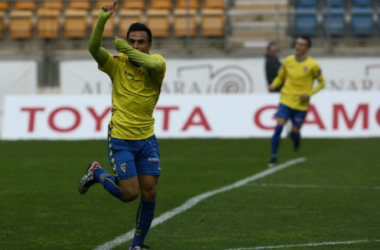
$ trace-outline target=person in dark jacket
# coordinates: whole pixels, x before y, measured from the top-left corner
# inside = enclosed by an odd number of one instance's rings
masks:
[[[269,42],[266,53],[265,58],[265,68],[266,78],[268,86],[272,83],[277,76],[279,70],[282,64],[278,58],[277,53],[277,47],[275,43],[273,42]],[[275,90],[270,92],[279,92],[281,88],[281,87]]]

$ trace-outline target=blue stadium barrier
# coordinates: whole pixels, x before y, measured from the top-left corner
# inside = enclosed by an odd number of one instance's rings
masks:
[[[351,24],[352,34],[356,36],[371,36],[373,33],[373,25],[374,27],[373,18],[373,8],[361,8],[353,7],[351,10]]]
[[[324,33],[333,36],[344,36],[345,34],[346,25],[345,16],[345,9],[341,8],[325,8],[323,12],[323,23]]]
[[[317,8],[318,4],[318,0],[297,0],[296,3],[296,7],[299,8]]]
[[[373,0],[352,0],[352,6],[355,7],[373,7]]]
[[[324,3],[324,4],[327,8],[328,6],[336,8],[335,7],[343,8],[345,7],[347,3],[346,0],[325,0]]]
[[[318,28],[317,15],[317,10],[312,8],[297,8],[295,12],[295,35],[298,36],[313,36],[317,35]]]

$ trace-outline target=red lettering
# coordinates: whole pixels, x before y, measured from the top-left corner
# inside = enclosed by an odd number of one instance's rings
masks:
[[[96,113],[94,109],[95,108],[89,107],[87,108],[90,113],[93,117],[95,119],[96,123],[95,131],[101,131],[101,124],[103,119],[107,116],[111,109],[110,107],[105,109],[105,110],[99,117]]]
[[[203,113],[200,107],[196,107],[191,114],[189,118],[186,122],[182,129],[182,131],[186,131],[191,126],[202,126],[204,127],[206,131],[210,131],[211,129],[204,114]],[[194,121],[194,119],[197,115],[200,119],[200,121],[198,122]]]
[[[254,122],[260,129],[267,130],[271,130],[275,129],[275,126],[268,126],[264,125],[261,121],[261,116],[263,112],[270,110],[277,110],[278,107],[274,105],[269,105],[271,106],[265,106],[259,109],[256,113],[254,117]]]
[[[376,115],[376,119],[379,126],[380,126],[380,108],[379,108]]]
[[[368,129],[368,122],[369,118],[368,111],[368,104],[360,104],[357,108],[353,118],[350,120],[343,105],[341,104],[335,104],[333,108],[333,129],[336,130],[340,127],[338,123],[339,119],[339,114],[341,113],[348,128],[352,129],[358,118],[360,113],[364,114],[363,115],[363,129]]]
[[[54,130],[58,132],[68,132],[72,131],[78,127],[80,123],[81,119],[80,113],[75,109],[74,108],[66,107],[62,107],[54,110],[50,115],[48,119],[48,123],[50,127]],[[59,127],[55,125],[54,120],[55,116],[60,112],[62,112],[63,111],[68,111],[72,113],[74,115],[75,119],[74,124],[71,126],[67,128],[59,128]]]
[[[171,111],[173,110],[177,110],[180,108],[176,107],[156,107],[156,110],[159,110],[164,112],[163,123],[163,131],[168,131],[169,129],[169,118],[170,118],[169,116]]]
[[[42,108],[21,108],[21,111],[24,112],[24,111],[29,112],[29,119],[28,132],[33,132],[34,130],[35,118],[36,112],[40,111],[44,111],[45,109],[41,107]]]
[[[320,130],[325,130],[326,128],[319,114],[319,113],[314,105],[310,105],[310,107],[305,119],[304,124],[314,124],[318,126]],[[310,114],[312,114],[314,118],[313,120],[309,120]]]

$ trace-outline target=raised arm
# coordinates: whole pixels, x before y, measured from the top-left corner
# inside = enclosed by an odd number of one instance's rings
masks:
[[[97,22],[92,32],[88,46],[88,49],[91,54],[98,64],[102,67],[105,65],[109,57],[109,53],[103,48],[101,47],[101,43],[103,35],[104,28],[106,23],[108,19],[114,12],[114,10],[117,4],[116,0],[112,5],[108,5],[104,6],[99,10],[99,14]]]
[[[143,53],[131,47],[128,43],[128,42],[122,39],[117,38],[114,42],[116,50],[119,52],[126,54],[132,61],[140,65],[145,68],[152,70],[154,74],[159,75],[163,74],[164,72],[164,68],[163,63],[159,60],[153,57],[148,54]]]

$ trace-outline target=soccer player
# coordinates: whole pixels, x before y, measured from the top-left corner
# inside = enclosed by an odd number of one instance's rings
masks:
[[[152,46],[152,34],[148,27],[140,23],[132,23],[127,33],[127,41],[118,38],[114,40],[115,49],[120,52],[118,56],[113,56],[100,46],[106,21],[114,12],[117,2],[116,0],[112,5],[103,6],[100,10],[98,19],[91,36],[88,47],[91,54],[98,64],[99,69],[109,75],[113,83],[112,98],[112,114],[108,131],[108,155],[113,174],[107,173],[97,161],[90,164],[86,172],[80,181],[78,188],[80,194],[85,194],[92,185],[99,183],[112,195],[123,202],[130,202],[136,199],[141,191],[141,198],[136,217],[136,225],[134,237],[130,250],[145,250],[149,249],[144,242],[154,216],[156,201],[156,189],[161,171],[159,152],[159,147],[154,134],[154,124],[153,111],[158,100],[166,69],[166,63],[164,58],[157,54],[150,55],[149,52]]]
[[[290,137],[293,141],[293,148],[296,152],[300,147],[301,137],[300,130],[305,118],[307,112],[309,108],[310,97],[319,91],[324,87],[324,80],[318,63],[311,57],[307,54],[312,44],[310,37],[300,37],[296,39],[295,48],[295,55],[288,56],[283,63],[276,78],[269,87],[269,91],[273,91],[281,85],[285,79],[284,87],[281,89],[280,102],[278,109],[275,115],[277,119],[277,124],[273,135],[271,139],[271,158],[269,163],[269,167],[275,166],[277,163],[277,153],[280,143],[280,136],[284,126],[289,118],[292,123],[292,128],[290,133]],[[318,84],[313,88],[314,79],[318,79]]]

